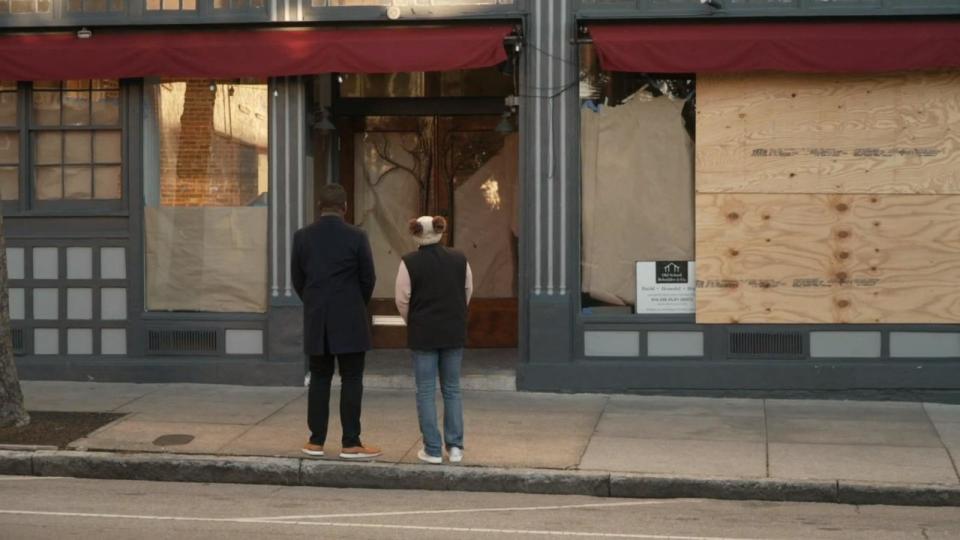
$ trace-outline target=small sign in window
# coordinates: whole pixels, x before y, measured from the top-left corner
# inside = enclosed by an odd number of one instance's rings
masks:
[[[688,314],[695,313],[695,263],[687,261],[638,261],[636,265],[636,279],[637,289],[636,314]]]

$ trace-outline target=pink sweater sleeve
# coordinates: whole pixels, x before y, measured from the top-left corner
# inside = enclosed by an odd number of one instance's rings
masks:
[[[472,271],[469,263],[467,263],[466,269],[465,290],[466,298],[466,302],[469,306],[472,296],[473,292],[473,280]]]
[[[409,274],[404,262],[401,261],[398,271],[395,284],[395,301],[398,311],[405,322],[407,321],[411,291],[411,282]]]

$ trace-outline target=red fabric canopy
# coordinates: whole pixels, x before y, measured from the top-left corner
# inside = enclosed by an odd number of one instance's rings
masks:
[[[770,70],[792,72],[879,72],[960,67],[960,21],[898,22],[747,23],[591,25],[590,30],[603,68],[612,71],[663,73],[714,73]]]
[[[90,39],[78,39],[75,34],[44,34],[0,36],[0,80],[47,80],[104,78],[173,77],[222,78],[286,76],[334,72],[353,73],[372,73],[450,70],[489,67],[507,59],[502,40],[512,31],[511,25],[486,25],[482,26],[433,27],[261,30],[134,32],[95,31]]]

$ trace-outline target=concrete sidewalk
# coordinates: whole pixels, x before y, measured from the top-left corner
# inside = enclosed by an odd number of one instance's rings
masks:
[[[938,487],[960,496],[957,462],[960,457],[960,405],[918,403],[536,394],[532,393],[465,391],[466,456],[464,466],[478,472],[485,468],[630,473],[708,480],[714,478],[784,482],[852,482],[889,486]],[[149,385],[26,381],[22,384],[30,410],[120,412],[130,414],[71,444],[77,450],[246,456],[302,457],[298,450],[306,439],[306,389],[178,384]],[[412,389],[365,391],[363,440],[385,448],[380,464],[417,464],[416,452],[420,443]],[[328,449],[338,451],[340,430],[334,401]]]

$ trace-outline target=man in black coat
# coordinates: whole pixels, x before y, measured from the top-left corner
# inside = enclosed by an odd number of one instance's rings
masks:
[[[311,432],[310,440],[302,450],[310,456],[323,456],[328,424],[330,388],[336,360],[342,381],[340,415],[343,428],[341,459],[369,459],[381,455],[381,449],[361,443],[361,413],[365,352],[371,349],[370,321],[367,306],[373,293],[376,278],[370,245],[366,233],[344,221],[348,197],[340,185],[327,185],[320,189],[318,207],[321,215],[316,222],[297,231],[294,236],[292,254],[292,283],[304,306],[304,352],[309,356],[311,377],[308,400],[308,425]]]

